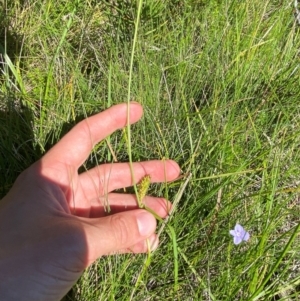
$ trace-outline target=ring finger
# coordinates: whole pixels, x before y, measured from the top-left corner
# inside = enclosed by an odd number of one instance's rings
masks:
[[[136,196],[132,194],[110,193],[106,196],[102,196],[91,200],[91,205],[88,212],[84,212],[88,209],[84,208],[80,208],[76,206],[76,214],[80,216],[88,216],[91,218],[97,218],[102,217],[108,215],[130,210],[138,209],[136,198]],[[144,205],[152,210],[162,218],[166,217],[171,208],[171,203],[163,198],[149,196],[145,196],[143,200]]]

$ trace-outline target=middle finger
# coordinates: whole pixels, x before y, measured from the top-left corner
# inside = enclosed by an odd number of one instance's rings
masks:
[[[79,176],[79,180],[85,197],[92,199],[97,198],[117,189],[133,186],[133,183],[129,163],[113,163],[109,164],[104,164],[87,171]],[[179,166],[173,160],[154,160],[150,161],[140,162],[133,163],[134,179],[135,183],[137,183],[146,175],[150,175],[151,179],[151,182],[158,182],[171,181],[177,178],[180,172]]]

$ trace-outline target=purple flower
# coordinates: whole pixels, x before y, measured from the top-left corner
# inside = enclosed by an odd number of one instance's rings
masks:
[[[234,244],[236,245],[240,244],[244,239],[244,241],[248,241],[250,237],[250,235],[240,224],[236,224],[234,230],[230,230],[230,234],[234,237]]]

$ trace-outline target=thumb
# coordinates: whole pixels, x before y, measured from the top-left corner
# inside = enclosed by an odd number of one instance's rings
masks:
[[[93,219],[84,219],[84,230],[87,241],[88,255],[88,264],[90,264],[103,255],[107,255],[111,253],[119,251],[123,249],[127,249],[135,245],[144,240],[153,234],[156,228],[156,220],[153,215],[145,210],[138,209],[136,210],[128,211],[101,218]]]

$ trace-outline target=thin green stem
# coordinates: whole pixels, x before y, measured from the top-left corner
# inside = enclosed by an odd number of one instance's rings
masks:
[[[130,62],[129,79],[128,86],[127,105],[128,103],[127,112],[127,129],[128,145],[127,143],[128,148],[128,152],[130,168],[131,175],[133,184],[134,184],[134,190],[137,197],[138,197],[138,193],[134,174],[132,158],[131,139],[130,117],[130,112],[131,90],[131,85],[132,81],[133,67],[135,51],[138,35],[138,31],[140,20],[143,1],[141,0],[140,0],[138,4],[137,17],[135,23],[135,29],[133,42],[132,47]],[[138,200],[138,204],[141,204],[140,200]]]

